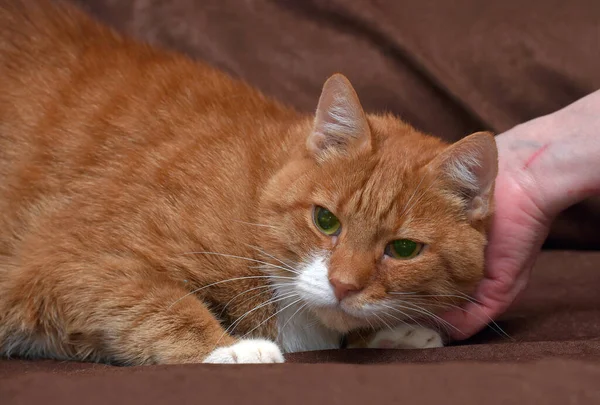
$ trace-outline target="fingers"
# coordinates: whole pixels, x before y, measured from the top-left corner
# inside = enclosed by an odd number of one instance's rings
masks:
[[[466,339],[478,332],[486,326],[487,322],[479,320],[486,318],[485,308],[477,304],[470,303],[460,309],[456,309],[442,315],[441,318],[453,325],[453,328],[449,328],[448,333],[451,340],[461,340]]]
[[[482,302],[478,303],[470,302],[459,309],[455,309],[441,316],[445,320],[455,327],[448,330],[451,339],[456,340],[462,340],[470,337],[484,328],[494,319],[506,310],[511,303],[503,301],[492,300],[488,298],[484,298]],[[483,280],[482,285],[486,282],[491,280]]]
[[[478,302],[470,302],[461,308],[453,310],[443,315],[442,318],[454,326],[448,331],[451,339],[456,340],[462,340],[470,337],[484,328],[491,322],[507,310],[519,294],[526,287],[529,274],[528,268],[516,277],[510,276],[511,272],[503,273],[506,277],[486,278],[482,280],[475,294],[475,298]]]

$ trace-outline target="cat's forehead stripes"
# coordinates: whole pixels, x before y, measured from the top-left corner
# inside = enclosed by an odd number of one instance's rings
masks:
[[[340,191],[337,207],[343,214],[372,225],[377,224],[390,230],[396,228],[409,219],[412,212],[413,202],[417,202],[428,190],[429,183],[424,183],[424,162],[415,163],[405,160],[392,159],[379,156],[375,158],[369,163],[359,164],[360,169],[353,173],[350,181],[343,181],[344,189]]]
[[[349,195],[345,205],[344,210],[355,215],[361,215],[374,221],[380,221],[393,207],[398,190],[401,186],[400,179],[391,177],[388,173],[382,171],[377,167],[369,173],[365,173],[365,179],[358,187],[353,190],[348,190]]]

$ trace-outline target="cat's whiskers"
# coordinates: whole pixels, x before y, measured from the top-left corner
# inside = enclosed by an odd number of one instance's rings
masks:
[[[367,323],[368,323],[370,328],[371,328],[371,330],[375,331],[376,329],[369,319],[370,318],[366,317],[364,318]]]
[[[485,321],[483,317],[478,314],[463,307],[456,305],[448,303],[431,303],[424,300],[428,305],[444,308],[446,309],[453,308],[470,314],[476,318],[481,321]],[[499,335],[514,341],[515,339],[511,336],[505,331],[494,321],[488,316],[486,316],[490,321],[487,326],[494,332]]]
[[[270,289],[273,288],[283,289],[289,286],[287,284],[279,283],[271,283],[271,284],[255,287],[246,290],[237,294],[233,297],[224,305],[220,315],[221,317],[225,311],[230,304],[237,298],[249,292],[261,289],[267,289],[267,290],[254,295],[239,303],[238,305],[242,305],[254,298],[265,293],[272,292]]]
[[[480,305],[480,302],[465,293],[455,289],[457,294],[427,294],[429,295],[421,294],[407,297],[404,299],[412,300],[420,298],[429,305],[434,305],[438,307],[442,306],[450,308],[454,308],[470,314],[474,316],[481,321],[485,320],[481,316],[460,306],[451,303],[441,302],[432,303],[424,298],[454,298],[461,299],[474,304]],[[496,333],[514,341],[514,339],[505,331],[490,317],[487,314],[485,317],[489,327]],[[404,295],[404,293],[389,293],[396,295]]]
[[[397,326],[398,324],[409,325],[407,326],[412,325],[409,323],[404,319],[399,318],[391,313],[392,312],[388,310],[381,313],[382,318],[392,318],[392,319],[397,322],[394,322],[394,326]],[[391,310],[395,310],[394,308],[390,308]],[[404,313],[400,311],[402,315]],[[389,329],[392,330],[392,328]]]
[[[491,325],[493,325],[493,328],[490,326],[492,330],[498,333],[499,332],[508,338],[514,340],[511,336],[500,327],[488,314],[484,316],[489,320]],[[467,300],[472,303],[478,305],[483,305],[480,301],[470,295],[466,294],[466,293],[459,290],[451,287],[454,291],[462,296]],[[473,312],[467,311],[463,308],[458,308],[466,312],[476,316]]]
[[[271,278],[294,280],[294,277],[277,276],[269,275],[258,275],[254,276],[249,276],[237,277],[218,281],[201,287],[189,292],[169,305],[168,309],[169,309],[180,301],[191,295],[198,293],[200,291],[213,286],[225,283],[230,282],[241,280],[252,279],[273,279]]]
[[[182,253],[182,255],[201,255],[199,254],[208,255],[212,255],[224,257],[228,258],[232,258],[257,263],[272,267],[281,269],[289,272],[289,269],[271,263],[256,259],[244,256],[235,255],[216,252],[204,251],[198,251],[196,252],[190,252]]]
[[[302,301],[302,298],[300,298],[283,307],[268,317],[248,332],[241,337],[244,338],[250,334],[255,330],[271,319],[291,306],[296,304]],[[286,296],[286,299],[291,298],[288,296]],[[296,296],[298,296],[297,293]]]
[[[398,295],[413,295],[420,294],[417,292],[389,292],[389,294]]]
[[[310,321],[305,325],[305,328],[310,329],[314,327],[319,324],[320,324],[320,320],[316,317],[314,316],[310,318],[309,317]],[[307,305],[305,306],[305,310],[309,310],[310,308],[310,307],[307,302]]]
[[[216,346],[225,335],[229,334],[233,335],[234,330],[240,324],[242,320],[255,311],[266,306],[288,299],[295,297],[297,294],[292,292],[279,296],[273,297],[266,301],[262,303],[257,305],[251,309],[247,311],[237,319],[228,327],[226,328],[224,332],[218,340]],[[257,326],[261,326],[264,322],[263,322]],[[252,331],[256,329],[255,327]]]
[[[432,312],[423,307],[408,301],[403,300],[398,303],[394,303],[395,308],[397,307],[418,313],[424,315],[425,317],[434,321],[445,328],[449,327],[459,332],[460,332],[456,327]]]
[[[463,297],[467,300],[473,303],[481,305],[482,303],[478,300],[472,296],[454,287],[450,286],[447,286],[451,289],[455,291],[454,292]]]
[[[481,321],[485,321],[482,317],[475,313],[463,307],[454,304],[448,303],[444,303],[440,302],[436,303],[427,302],[426,300],[423,300],[426,304],[447,309],[454,308],[472,315]],[[501,336],[503,336],[509,339],[514,340],[514,338],[512,337],[499,326],[496,322],[492,320],[488,325],[489,328],[496,333]]]
[[[390,306],[391,310],[398,312],[404,316],[409,316],[412,322],[422,327],[424,326],[414,318],[409,315],[408,313],[402,310],[417,312],[416,313],[420,314],[423,319],[430,319],[432,320],[441,327],[445,329],[444,325],[439,325],[441,323],[434,318],[432,318],[430,314],[425,312],[421,309],[417,307],[403,305],[400,303],[394,303],[394,306]]]
[[[386,322],[383,318],[379,316],[376,312],[372,311],[371,314],[375,316],[381,323],[389,328],[390,331],[393,331],[393,329],[391,325]]]
[[[268,253],[265,251],[256,246],[246,244],[246,246],[247,246],[254,249],[263,255],[273,259],[280,263],[283,266],[289,271],[295,274],[300,275],[300,272],[296,269],[287,263],[273,255]],[[279,268],[278,265],[277,268]]]
[[[396,308],[390,306],[384,303],[379,304],[389,309],[395,310],[399,312],[400,312],[401,315],[409,318],[411,322],[413,322],[420,326],[423,326],[418,322],[419,321],[411,316],[411,315],[404,312]],[[404,320],[402,320],[398,318],[395,318],[405,323],[405,324],[409,324]]]
[[[447,303],[439,302],[431,302],[430,300],[426,299],[411,298],[402,302],[405,304],[411,305],[419,307],[422,310],[427,311],[423,306],[426,306],[440,308],[447,309],[452,305]],[[433,318],[429,313],[424,315],[435,321],[439,324],[440,323],[438,319],[442,318]],[[419,324],[421,327],[422,325],[418,323],[416,319],[412,319]],[[429,310],[431,314],[435,314]]]
[[[241,306],[247,303],[252,300],[256,299],[261,296],[273,291],[267,289],[265,290],[257,293],[245,299],[238,304]],[[228,302],[226,306],[224,306],[220,314],[221,318],[222,317],[226,310],[228,304],[230,304],[233,299]]]
[[[471,301],[466,297],[461,295],[453,294],[426,294],[414,293],[394,292],[389,292],[390,295],[399,295],[408,296],[408,298],[416,297],[419,298],[455,298],[462,299],[467,301]]]
[[[279,332],[281,332],[287,325],[298,313],[307,308],[308,304],[309,303],[304,303],[291,315],[280,329]]]
[[[249,266],[249,268],[255,269],[259,269],[264,272],[269,273],[271,273],[273,268],[279,269],[281,267],[274,265],[276,266],[269,264],[261,264],[259,265],[253,266]],[[289,270],[285,270],[287,271],[295,274],[300,275],[300,273],[294,273],[296,272]]]

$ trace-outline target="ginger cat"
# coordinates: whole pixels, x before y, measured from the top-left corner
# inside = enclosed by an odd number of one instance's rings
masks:
[[[246,84],[188,58],[126,39],[71,7],[40,0],[8,0],[0,5],[0,296],[0,355],[107,362],[127,365],[194,362],[239,363],[282,362],[284,352],[336,348],[353,331],[374,331],[350,345],[373,347],[433,347],[443,345],[438,332],[414,324],[415,318],[433,318],[447,307],[460,304],[482,276],[484,251],[498,157],[493,136],[476,132],[453,145],[421,133],[393,116],[365,114],[349,81],[338,73],[325,82],[315,115],[306,116],[268,98]]]

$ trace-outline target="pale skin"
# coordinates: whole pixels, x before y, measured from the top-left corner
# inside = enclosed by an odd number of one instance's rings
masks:
[[[443,317],[457,328],[449,331],[453,339],[468,338],[483,328],[490,320],[498,317],[511,305],[527,285],[531,271],[554,218],[561,211],[589,197],[600,194],[600,91],[596,91],[559,111],[533,120],[518,126],[496,137],[499,156],[499,171],[496,181],[495,203],[496,209],[486,255],[486,275],[473,296],[479,303],[470,303],[461,310],[453,310]]]

